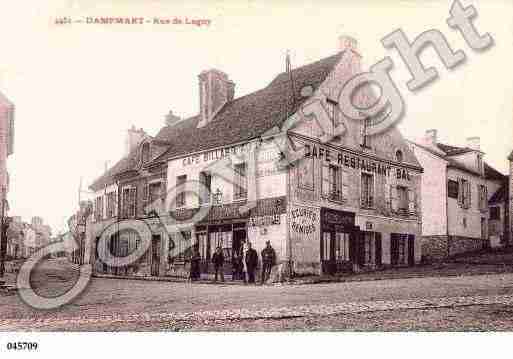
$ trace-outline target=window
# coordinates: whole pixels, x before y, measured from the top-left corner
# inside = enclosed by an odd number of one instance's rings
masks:
[[[122,191],[122,214],[123,218],[128,218],[129,216],[129,206],[130,192],[130,188],[124,188]]]
[[[161,193],[162,183],[160,182],[153,182],[148,185],[148,201],[150,204],[156,201],[160,198],[161,198]]]
[[[397,188],[398,198],[398,207],[399,211],[407,211],[409,206],[408,205],[408,199],[407,188],[402,186],[398,186]]]
[[[136,216],[137,202],[137,189],[135,188],[130,188],[129,202],[128,205],[128,216],[130,217],[134,217]]]
[[[461,207],[466,209],[470,208],[471,204],[471,190],[470,183],[468,180],[461,178],[458,179],[459,185],[458,202]]]
[[[335,235],[336,242],[335,243],[335,249],[336,259],[339,261],[348,261],[350,260],[349,253],[349,234],[347,233],[342,233],[336,232]]]
[[[180,187],[178,190],[179,191],[176,196],[176,208],[185,207],[186,203],[186,199],[185,184],[187,179],[187,175],[180,175],[182,176],[178,176],[176,182],[177,188]]]
[[[103,218],[103,198],[104,197],[100,196],[96,198],[96,202],[95,209],[96,207],[95,216],[96,221],[101,221]]]
[[[500,207],[495,206],[490,208],[490,220],[500,220]]]
[[[390,204],[392,212],[405,215],[416,215],[416,195],[415,191],[409,188],[402,186],[390,185]]]
[[[144,164],[149,162],[150,158],[150,144],[146,142],[146,143],[143,144],[141,151],[141,155],[142,163]]]
[[[462,220],[462,224],[465,229],[467,226],[467,219],[465,216]]]
[[[199,201],[200,205],[210,203],[211,187],[211,182],[212,178],[210,174],[206,172],[200,172],[199,176],[199,180],[202,185],[201,187],[200,185],[199,197]]]
[[[482,211],[486,211],[488,207],[488,203],[487,198],[488,197],[487,190],[486,186],[478,184],[479,205],[479,209]]]
[[[239,200],[247,198],[247,188],[246,163],[235,164],[234,169],[234,200]]]
[[[458,181],[450,180],[448,180],[448,197],[451,198],[458,199],[459,193],[459,185]]]
[[[365,208],[373,208],[374,204],[374,175],[366,173],[361,173],[361,206]]]
[[[122,192],[123,196],[122,201],[123,204],[122,209],[123,216],[124,218],[135,217],[136,213],[136,207],[137,191],[135,187],[133,188],[128,187],[130,188],[124,188]]]
[[[329,232],[323,232],[323,260],[330,260],[331,258],[331,233]]]
[[[347,173],[340,167],[323,163],[322,168],[322,193],[323,197],[332,200],[337,201],[341,201],[347,197],[347,192],[348,184]]]
[[[190,256],[191,246],[191,231],[182,231],[181,236],[177,234],[173,235],[174,243],[175,247],[174,248],[174,259],[179,261],[183,261],[187,260]]]
[[[403,162],[403,152],[401,150],[397,150],[396,153],[396,158],[397,162]]]
[[[106,214],[107,218],[111,218],[115,216],[116,210],[116,201],[117,203],[116,196],[116,192],[115,191],[107,193],[107,203]]]
[[[297,169],[298,187],[309,190],[314,190],[314,164],[313,157],[309,156],[300,159],[297,164]]]

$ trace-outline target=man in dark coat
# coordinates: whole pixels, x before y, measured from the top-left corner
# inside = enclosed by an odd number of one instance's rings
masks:
[[[215,252],[212,257],[212,261],[214,266],[215,272],[215,277],[214,281],[217,282],[218,276],[219,272],[220,273],[221,281],[224,282],[224,271],[223,273],[224,257],[223,252],[221,247],[217,247],[216,251]]]
[[[266,247],[262,250],[261,254],[262,260],[262,275],[261,282],[262,284],[268,280],[271,272],[272,266],[274,266],[276,262],[276,254],[269,241],[266,242]]]
[[[248,280],[249,283],[255,283],[255,272],[258,265],[258,255],[256,251],[252,247],[251,243],[249,241],[247,245],[249,247],[248,248],[245,255],[245,262],[247,270]]]
[[[190,269],[190,277],[191,281],[197,280],[200,279],[200,264],[201,258],[198,250],[197,247],[193,247],[193,250],[191,258]]]

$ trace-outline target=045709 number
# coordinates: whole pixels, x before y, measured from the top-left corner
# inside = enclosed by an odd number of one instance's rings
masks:
[[[8,342],[7,345],[7,350],[18,350],[22,351],[26,350],[30,351],[39,349],[38,348],[38,343],[36,342]]]

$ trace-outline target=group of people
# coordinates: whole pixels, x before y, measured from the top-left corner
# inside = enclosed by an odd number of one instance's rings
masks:
[[[246,283],[255,283],[256,275],[256,271],[259,265],[259,260],[257,252],[252,246],[250,242],[247,242],[244,248],[234,252],[232,256],[232,280],[242,280]],[[271,245],[270,241],[266,241],[266,246],[261,252],[261,261],[262,265],[261,280],[262,284],[267,281],[270,277],[272,267],[276,264],[276,255],[275,251]],[[213,255],[211,260],[213,264],[215,272],[214,280],[217,282],[219,277],[224,283],[224,269],[225,259],[222,247],[217,247]],[[191,259],[190,280],[196,280],[200,278],[200,263],[201,259],[198,251],[194,249]]]

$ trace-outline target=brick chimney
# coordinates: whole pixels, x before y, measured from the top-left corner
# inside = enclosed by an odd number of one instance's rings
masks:
[[[437,146],[436,145],[438,141],[437,133],[437,129],[430,129],[426,130],[424,138],[425,144],[433,146]]]
[[[132,128],[128,129],[125,141],[125,155],[127,155],[142,142],[143,139],[147,136],[145,132],[141,127],[141,129],[137,129],[132,124]]]
[[[338,49],[339,51],[352,50],[356,52],[358,51],[357,44],[358,44],[356,39],[350,36],[346,35],[340,35],[338,38]]]
[[[476,136],[472,136],[474,137],[469,137],[466,139],[467,147],[474,150],[479,151],[480,151],[480,137]]]
[[[202,127],[212,120],[220,109],[228,102],[233,100],[234,96],[235,85],[228,77],[228,75],[221,71],[214,69],[203,71],[199,76],[200,112],[201,120],[197,127]]]
[[[172,110],[171,109],[167,115],[166,114],[165,121],[165,125],[167,126],[171,126],[175,124],[181,120],[181,118],[180,117],[173,114]]]

